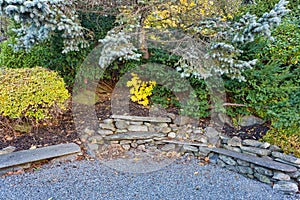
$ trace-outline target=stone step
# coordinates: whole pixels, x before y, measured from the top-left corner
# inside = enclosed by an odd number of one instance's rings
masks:
[[[297,168],[289,165],[278,162],[271,160],[265,159],[263,158],[250,155],[237,152],[230,151],[225,149],[217,148],[210,148],[211,151],[216,153],[231,157],[245,161],[258,165],[264,167],[284,172],[296,172],[297,170]]]
[[[152,122],[167,123],[171,122],[171,119],[167,117],[149,117],[135,116],[119,115],[112,115],[111,118],[116,119],[128,120],[133,121],[139,121]]]
[[[126,132],[128,133],[123,133],[110,135],[105,137],[105,140],[142,140],[156,138],[162,138],[166,137],[166,135],[162,133],[154,132]]]
[[[185,145],[194,146],[201,147],[205,147],[209,146],[207,144],[199,143],[189,142],[174,140],[162,140],[162,142],[174,144]]]
[[[79,146],[77,144],[73,143],[68,143],[70,144],[62,144],[49,146],[30,150],[24,150],[10,153],[6,154],[0,155],[0,169],[11,167],[24,164],[38,161],[57,157],[73,154],[78,153],[81,151]]]

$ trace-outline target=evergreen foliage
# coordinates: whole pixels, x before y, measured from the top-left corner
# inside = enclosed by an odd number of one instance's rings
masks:
[[[17,35],[17,43],[13,45],[15,50],[32,48],[34,44],[43,41],[48,38],[52,31],[62,31],[62,37],[64,41],[64,48],[62,52],[65,53],[72,51],[79,51],[79,48],[85,48],[88,44],[84,38],[84,28],[81,26],[75,11],[73,3],[71,0],[34,0],[30,1],[24,0],[0,0],[0,14],[8,17],[14,20],[20,26],[13,30]]]

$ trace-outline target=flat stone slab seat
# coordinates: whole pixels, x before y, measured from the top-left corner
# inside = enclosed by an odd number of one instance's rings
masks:
[[[105,137],[106,140],[136,140],[151,139],[157,137],[165,137],[165,134],[160,133],[156,132],[126,132],[128,133],[123,133],[110,135]]]
[[[231,157],[245,161],[259,165],[265,167],[275,170],[281,171],[284,172],[296,172],[298,168],[288,165],[278,162],[271,160],[266,159],[250,155],[237,152],[230,151],[225,149],[217,148],[209,148],[211,151],[216,153]]]
[[[49,146],[30,150],[24,150],[10,153],[6,154],[0,155],[0,169],[2,169],[10,167],[24,164],[38,161],[57,157],[73,154],[81,152],[80,148],[77,144],[73,143],[69,143],[67,144],[62,144]]]
[[[167,123],[171,122],[171,119],[167,117],[149,117],[135,116],[119,115],[112,115],[111,118],[115,119],[128,120],[133,121],[137,121],[154,122]]]
[[[174,144],[185,145],[195,146],[202,147],[206,147],[209,145],[201,143],[187,142],[175,140],[162,140],[162,142]]]

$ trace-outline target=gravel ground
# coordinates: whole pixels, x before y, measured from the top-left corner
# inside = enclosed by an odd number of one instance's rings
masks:
[[[108,167],[99,161],[77,161],[68,163],[47,165],[32,173],[28,173],[1,178],[0,185],[0,200],[33,200],[37,199],[46,200],[57,200],[78,199],[82,200],[95,199],[99,199],[125,200],[129,199],[156,200],[168,199],[173,200],[182,199],[186,200],[193,199],[213,199],[211,200],[224,199],[276,200],[293,199],[300,199],[300,195],[284,195],[275,191],[268,185],[249,179],[230,171],[218,167],[211,164],[203,166],[199,166],[199,160],[193,159],[186,162],[182,160],[174,162],[167,166],[157,171],[153,171],[149,173],[130,173],[117,171]]]

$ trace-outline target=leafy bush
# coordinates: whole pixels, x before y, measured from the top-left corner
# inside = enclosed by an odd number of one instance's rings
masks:
[[[289,154],[291,153],[298,157],[300,157],[300,132],[299,127],[295,126],[291,127],[283,129],[272,129],[269,131],[268,132],[263,139],[264,141],[277,145],[281,147],[285,153]]]
[[[300,31],[297,23],[291,18],[286,18],[280,26],[275,29],[272,34],[274,35],[275,41],[271,42],[266,41],[260,38],[256,38],[254,42],[244,47],[243,50],[248,52],[247,56],[252,59],[254,58],[260,60],[253,69],[246,70],[243,74],[246,78],[247,82],[238,82],[227,78],[225,82],[228,95],[231,102],[245,104],[246,107],[231,108],[227,110],[233,115],[251,113],[259,116],[271,122],[271,128],[264,139],[269,142],[281,146],[283,150],[288,153],[294,153],[300,155],[298,150],[300,145],[299,137],[300,127],[300,47]]]
[[[143,81],[139,78],[137,74],[133,73],[131,74],[132,78],[131,80],[127,82],[127,87],[132,87],[130,88],[131,100],[134,102],[136,102],[141,105],[146,106],[149,104],[149,98],[152,94],[153,87],[157,84],[156,83],[155,81]]]
[[[24,117],[37,122],[41,120],[48,119],[54,117],[56,113],[65,109],[65,101],[69,98],[69,94],[66,88],[63,79],[59,77],[57,73],[40,67],[33,68],[13,69],[0,69],[0,115],[14,119]]]

